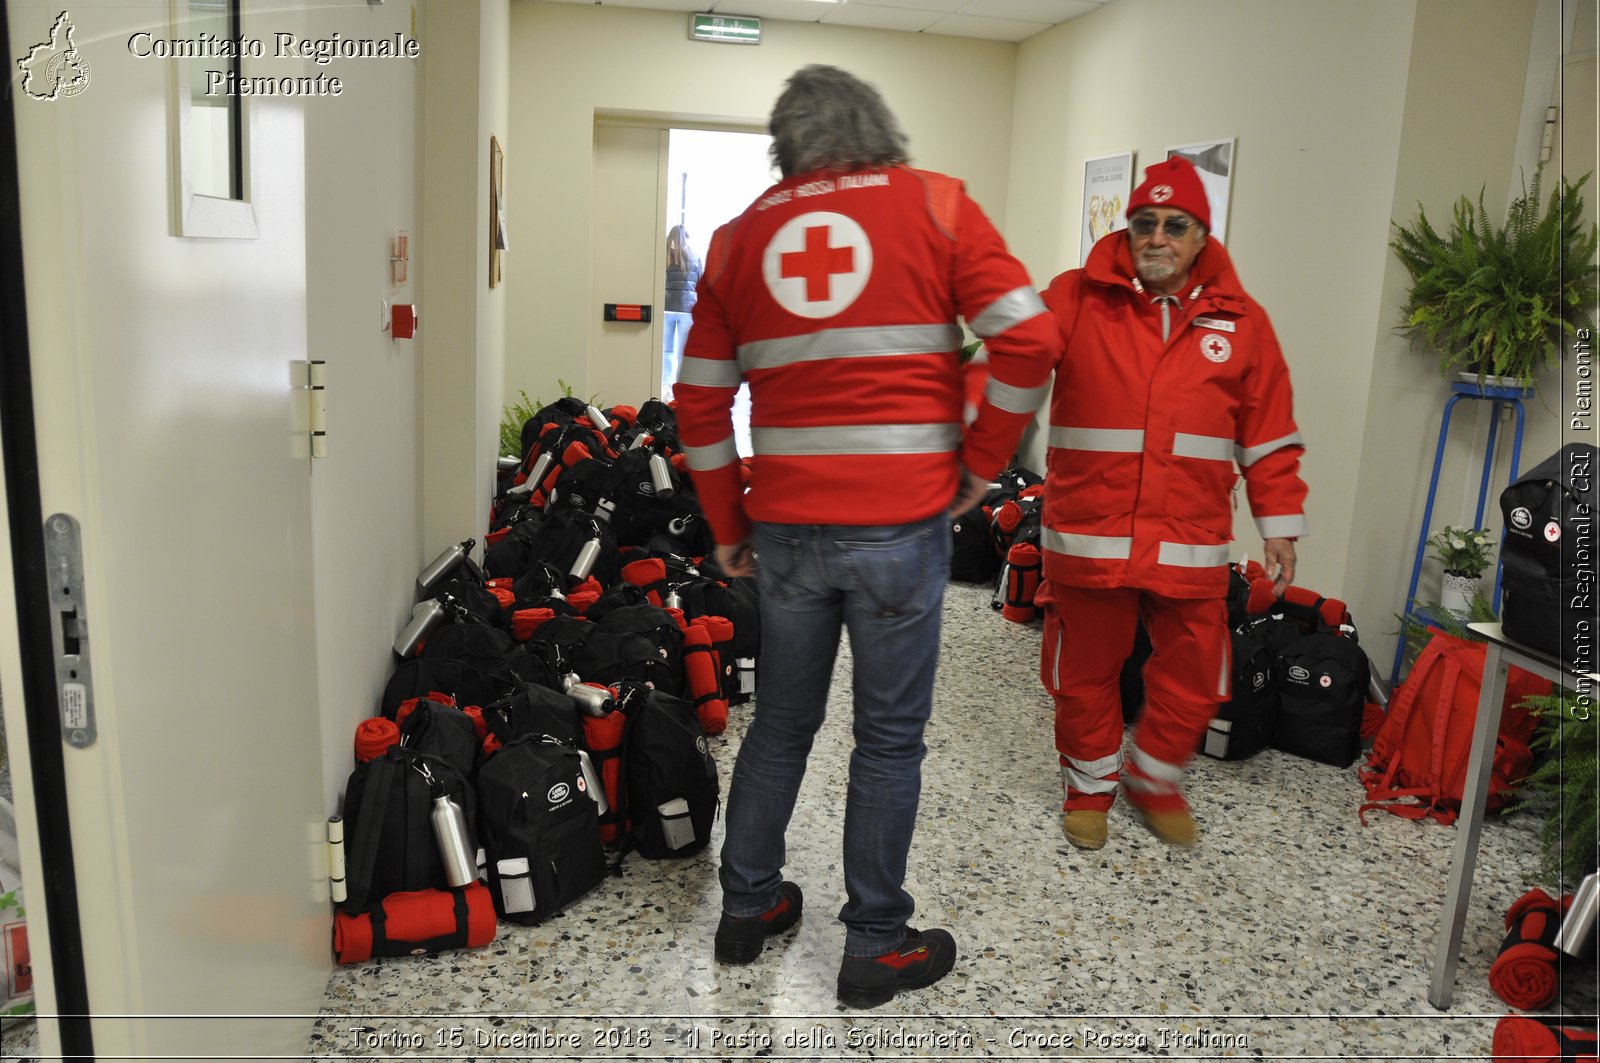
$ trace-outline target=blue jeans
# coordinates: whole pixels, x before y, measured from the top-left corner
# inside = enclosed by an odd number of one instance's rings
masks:
[[[902,886],[919,802],[925,726],[930,715],[939,648],[942,599],[949,572],[951,537],[944,514],[926,520],[897,526],[825,526],[758,523],[753,530],[760,592],[761,644],[754,716],[739,751],[729,791],[720,877],[725,912],[734,916],[758,915],[776,903],[787,852],[784,839],[815,735],[822,724],[841,628],[848,629],[853,656],[854,739],[843,833],[844,875],[848,900],[838,915],[846,927],[845,954],[874,957],[901,945],[915,903]]]
[[[682,357],[688,334],[692,325],[692,312],[663,311],[664,330],[663,347],[663,373],[662,380],[664,386],[675,384],[678,375],[681,370]]]

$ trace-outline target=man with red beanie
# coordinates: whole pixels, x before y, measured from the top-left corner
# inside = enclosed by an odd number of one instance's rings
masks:
[[[1200,176],[1188,160],[1175,158],[1150,166],[1127,206],[1128,227],[1098,240],[1084,267],[1058,275],[1044,294],[1065,343],[1051,402],[1042,537],[1044,580],[1037,599],[1046,609],[1040,674],[1056,705],[1055,729],[1064,789],[1063,832],[1078,848],[1097,849],[1107,840],[1106,818],[1119,787],[1156,837],[1176,845],[1193,844],[1198,828],[1179,786],[1185,765],[1230,687],[1231,668],[1225,606],[1233,517],[1233,489],[1240,474],[1279,595],[1295,577],[1295,540],[1307,531],[1299,459],[1304,445],[1294,421],[1288,369],[1265,311],[1243,290],[1222,244],[1208,237],[1210,213]],[[1144,671],[1146,700],[1125,762],[1118,677],[1141,618],[1154,648]]]
[[[853,749],[843,822],[844,952],[836,991],[846,1006],[873,1007],[942,978],[955,964],[956,946],[948,931],[908,927],[915,905],[903,885],[919,799],[924,729],[931,711],[951,542],[947,512],[964,512],[980,499],[1048,393],[1047,377],[1060,349],[1054,322],[996,230],[956,179],[908,167],[905,136],[875,89],[840,69],[809,65],[790,78],[771,115],[772,155],[783,177],[715,235],[708,251],[676,396],[679,434],[726,573],[759,576],[761,637],[755,714],[738,753],[729,793],[720,875],[724,911],[715,935],[715,956],[723,963],[748,963],[801,916],[802,890],[784,877],[785,833],[825,707],[842,627],[853,650]],[[960,317],[987,343],[990,378],[974,421],[964,429]],[[753,458],[748,494],[743,490],[729,409],[742,380],[750,385]]]

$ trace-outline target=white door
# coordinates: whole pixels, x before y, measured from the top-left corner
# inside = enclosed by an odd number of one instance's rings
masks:
[[[618,404],[637,406],[660,391],[661,314],[665,268],[664,179],[668,131],[662,128],[596,123],[594,147],[594,210],[592,312],[587,380],[578,397],[596,399],[602,407]],[[602,308],[606,303],[651,305],[651,322],[603,321]]]
[[[204,1018],[304,1014],[320,1002],[328,961],[328,914],[319,830],[324,815],[312,612],[309,464],[294,435],[292,362],[306,357],[305,191],[301,100],[259,97],[247,107],[246,195],[257,235],[223,239],[175,235],[169,63],[132,54],[126,41],[141,29],[167,34],[169,0],[71,8],[87,79],[77,94],[46,100],[15,96],[23,254],[41,515],[68,514],[81,526],[84,577],[81,606],[90,651],[95,740],[82,748],[61,740],[56,706],[26,696],[14,613],[0,617],[0,671],[21,816],[36,818],[22,728],[54,729],[64,776],[88,1005],[97,1056],[216,1058],[303,1051],[309,1024],[304,1019]],[[30,928],[42,1012],[53,1008],[52,965],[77,960],[50,954],[47,878],[61,867],[39,867],[37,849],[28,873]],[[49,39],[61,5],[8,0],[7,24],[14,53]],[[60,1051],[48,1022],[41,1049]],[[22,625],[23,652],[38,633]]]

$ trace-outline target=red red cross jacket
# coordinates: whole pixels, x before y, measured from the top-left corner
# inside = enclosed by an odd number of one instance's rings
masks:
[[[899,166],[850,173],[818,172],[786,179],[763,193],[744,213],[717,231],[709,248],[675,395],[680,439],[717,542],[730,546],[747,538],[751,521],[857,525],[905,523],[930,517],[948,505],[957,490],[960,464],[982,477],[999,472],[1047,391],[1048,374],[1059,352],[1058,332],[1022,266],[1008,253],[999,234],[955,178]],[[986,342],[990,377],[975,419],[964,431],[959,316]],[[748,495],[741,488],[730,409],[741,380],[750,384],[752,464]]]
[[[1045,577],[1077,587],[1139,587],[1172,597],[1214,597],[1226,593],[1234,486],[1240,470],[1261,538],[1296,538],[1307,534],[1303,503],[1308,489],[1297,473],[1304,444],[1294,422],[1289,373],[1267,315],[1242,289],[1223,245],[1210,239],[1196,260],[1179,308],[1170,308],[1170,338],[1163,342],[1162,311],[1138,283],[1124,231],[1099,240],[1084,268],[1060,274],[1043,294],[1066,342],[1051,401],[1043,533]]]

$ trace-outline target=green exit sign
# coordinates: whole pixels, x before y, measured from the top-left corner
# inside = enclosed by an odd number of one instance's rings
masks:
[[[692,13],[689,30],[689,39],[723,43],[760,44],[760,19],[755,17],[726,15],[709,13]]]

